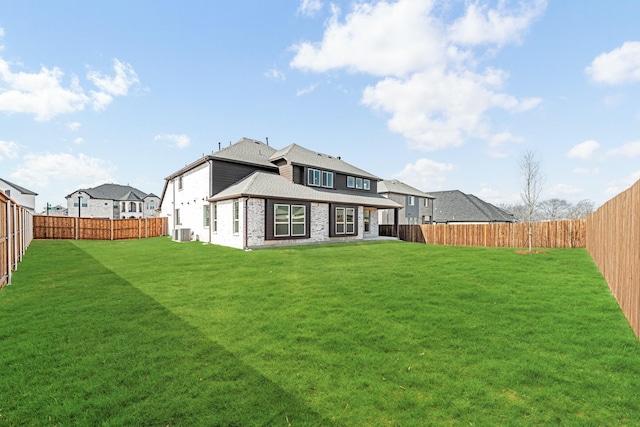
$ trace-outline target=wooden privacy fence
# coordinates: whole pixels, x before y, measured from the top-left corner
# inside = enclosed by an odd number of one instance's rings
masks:
[[[38,239],[101,240],[113,240],[134,239],[163,236],[167,235],[168,229],[168,218],[111,219],[66,217],[35,215],[33,219],[33,238]]]
[[[457,246],[474,246],[520,248],[528,247],[528,223],[489,223],[485,224],[437,224],[415,225],[398,225],[398,238],[402,240],[422,243]],[[584,248],[586,244],[586,220],[564,220],[534,223],[532,228],[533,236],[533,246],[540,248]],[[394,225],[380,225],[379,234],[385,236],[393,236]]]
[[[5,194],[4,192],[0,191],[0,289],[6,284],[11,284],[11,279],[12,271],[17,270],[18,264],[22,259],[22,257],[33,238],[32,230],[32,213],[26,208],[19,205]]]
[[[587,218],[587,249],[606,281],[637,337],[640,338],[640,180],[630,188],[607,202]]]

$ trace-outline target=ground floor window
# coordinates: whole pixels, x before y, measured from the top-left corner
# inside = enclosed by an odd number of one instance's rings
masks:
[[[364,209],[364,219],[363,217],[364,223],[364,232],[368,232],[372,231],[370,229],[371,211],[368,209]]]
[[[310,203],[306,202],[299,202],[283,200],[272,200],[270,199],[266,201],[265,220],[265,234],[267,239],[298,239],[310,237]]]
[[[358,235],[357,218],[357,207],[351,206],[330,205],[330,228],[329,232],[330,236],[334,237],[348,235]]]
[[[274,204],[274,237],[303,236],[306,234],[306,207],[302,205]]]
[[[240,225],[240,214],[239,216],[240,208],[240,201],[237,199],[233,201],[233,231],[234,235],[239,233]]]
[[[203,223],[204,227],[209,227],[210,225],[210,204],[209,206],[208,204],[203,206]]]

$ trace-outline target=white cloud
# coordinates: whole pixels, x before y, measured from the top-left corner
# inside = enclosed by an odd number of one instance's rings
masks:
[[[390,130],[400,133],[410,140],[410,147],[428,151],[461,145],[466,138],[480,138],[494,141],[504,134],[493,134],[485,113],[494,107],[512,111],[528,108],[536,103],[528,100],[523,103],[514,97],[494,91],[502,85],[505,75],[499,70],[489,69],[482,75],[468,71],[443,73],[439,70],[423,73],[415,73],[408,79],[389,78],[365,89],[362,99],[363,104],[377,110],[382,110],[392,114],[388,124]]]
[[[116,74],[112,77],[108,76],[96,71],[89,71],[87,74],[87,78],[105,93],[115,96],[126,96],[131,86],[140,82],[134,68],[130,64],[122,62],[115,58],[113,68]]]
[[[624,191],[636,183],[640,178],[640,170],[639,170],[632,173],[626,177],[616,180],[610,181],[605,192],[607,195],[612,197]]]
[[[630,142],[623,145],[619,147],[612,149],[607,152],[607,155],[616,157],[635,158],[640,156],[640,141],[636,141],[634,142]]]
[[[286,78],[285,74],[283,72],[276,68],[275,64],[273,67],[268,70],[264,73],[264,76],[271,79],[284,81]]]
[[[621,46],[609,52],[603,53],[595,58],[585,71],[590,76],[593,81],[613,85],[638,82],[640,79],[640,42],[636,41],[626,42]]]
[[[73,76],[68,87],[62,87],[62,78],[64,74],[58,67],[51,69],[44,67],[37,73],[11,72],[9,63],[0,58],[0,82],[4,82],[4,88],[0,88],[0,111],[12,113],[25,113],[34,114],[39,121],[44,121],[60,114],[66,114],[84,109],[89,100],[80,86],[78,78]]]
[[[18,146],[15,142],[11,141],[6,141],[0,140],[0,161],[6,159],[12,159],[17,157],[18,150]]]
[[[550,196],[558,198],[562,198],[564,196],[571,196],[579,194],[583,191],[582,190],[574,186],[566,184],[557,184],[550,188],[549,193]]]
[[[343,20],[339,10],[334,5],[332,16],[327,22],[322,41],[317,43],[305,41],[291,47],[296,53],[289,66],[305,71],[322,72],[337,69],[368,74],[382,78],[378,82],[365,88],[361,101],[364,106],[390,114],[388,126],[391,131],[402,134],[413,149],[432,150],[461,145],[468,138],[479,138],[493,144],[502,138],[502,142],[518,142],[522,139],[505,131],[499,133],[493,132],[489,112],[495,108],[515,113],[529,110],[538,106],[542,100],[534,97],[523,99],[502,92],[508,75],[505,71],[489,67],[479,72],[472,45],[491,43],[499,46],[520,41],[521,35],[545,9],[547,1],[539,0],[531,6],[510,9],[500,0],[496,9],[490,9],[478,2],[469,4],[464,15],[450,27],[438,13],[433,11],[433,1],[399,0],[393,3],[383,0],[371,3],[357,2]],[[494,147],[493,154],[505,155]]]
[[[546,0],[537,0],[531,4],[527,3],[521,4],[521,9],[516,11],[506,8],[506,2],[499,2],[496,9],[489,9],[486,4],[478,3],[472,3],[468,5],[465,15],[455,21],[448,29],[450,39],[454,42],[466,45],[495,44],[501,46],[510,43],[520,43],[520,34],[528,28],[534,20],[540,16],[546,8]]]
[[[305,88],[301,89],[296,92],[296,96],[302,96],[310,93],[314,91],[318,85],[317,83],[315,84],[313,84]]]
[[[102,91],[90,91],[94,110],[101,111],[112,102],[114,96],[124,96],[128,95],[129,89],[132,85],[139,84],[139,79],[134,69],[130,64],[122,62],[115,58],[113,67],[115,74],[113,77],[108,76],[96,71],[89,71],[86,76],[92,83],[98,87]]]
[[[84,139],[80,137],[73,139],[73,141],[74,143],[80,145],[78,144],[82,144],[84,141]]]
[[[574,146],[567,152],[566,156],[569,158],[575,158],[585,160],[591,159],[594,153],[600,146],[598,142],[594,140],[587,140]]]
[[[115,59],[114,64],[115,77],[110,77],[94,71],[90,71],[87,76],[101,91],[90,91],[91,96],[87,95],[81,86],[77,76],[71,75],[69,83],[63,83],[64,72],[58,67],[48,68],[43,65],[38,73],[32,73],[12,70],[10,63],[0,57],[0,111],[11,113],[25,113],[35,115],[36,120],[45,121],[59,115],[71,113],[84,110],[87,105],[91,103],[95,110],[102,110],[112,101],[114,96],[123,96],[128,94],[128,90],[131,85],[138,83],[138,78],[132,66]]]
[[[173,143],[175,147],[182,149],[188,147],[190,144],[190,139],[187,135],[183,134],[159,134],[154,137],[155,140],[164,140],[169,141]]]
[[[322,43],[302,42],[292,47],[296,54],[290,65],[294,68],[308,71],[321,72],[339,68],[381,76],[390,75],[401,76],[437,63],[441,63],[446,53],[446,43],[429,14],[431,9],[431,2],[425,1],[401,0],[394,3],[383,1],[372,3],[357,2],[352,12],[345,17],[344,22],[340,22],[340,11],[334,5],[333,13],[326,26]]]
[[[578,175],[599,175],[600,173],[600,168],[597,168],[597,167],[592,169],[588,168],[575,168],[574,167],[573,172]]]
[[[24,156],[24,162],[11,176],[28,187],[48,187],[52,180],[72,180],[75,182],[113,182],[112,178],[113,168],[108,165],[106,161],[98,158],[94,158],[81,154],[76,155],[65,153],[54,154],[50,153],[45,153],[41,154],[29,154]]]
[[[447,163],[440,163],[427,158],[422,158],[413,163],[408,164],[399,172],[393,176],[408,184],[424,191],[434,191],[440,188],[446,179],[446,174],[454,170],[453,164]]]
[[[68,129],[69,129],[72,131],[77,131],[81,126],[82,125],[78,122],[72,122],[67,124]]]
[[[322,9],[323,5],[322,1],[318,0],[302,0],[298,9],[298,13],[302,14],[306,16],[313,16]]]

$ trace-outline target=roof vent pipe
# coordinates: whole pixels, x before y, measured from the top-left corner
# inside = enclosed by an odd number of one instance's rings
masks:
[[[218,145],[219,145],[218,150],[221,150],[221,142],[219,142]]]
[[[266,145],[269,146],[269,142],[268,137],[264,138],[266,139]]]

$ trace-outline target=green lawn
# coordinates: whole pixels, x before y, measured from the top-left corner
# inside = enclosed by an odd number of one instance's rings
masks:
[[[11,284],[0,292],[0,425],[292,426],[541,425],[640,425],[640,345],[586,250],[550,250],[547,254],[519,255],[509,249],[440,247],[391,241],[243,251],[198,243],[175,243],[166,238],[126,241],[33,241]]]

